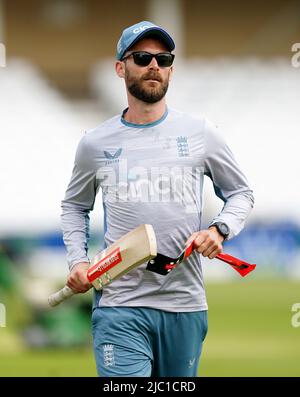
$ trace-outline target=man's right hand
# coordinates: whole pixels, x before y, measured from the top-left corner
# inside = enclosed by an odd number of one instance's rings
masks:
[[[71,288],[74,292],[75,293],[83,293],[89,290],[92,286],[89,282],[87,278],[87,271],[91,265],[87,262],[82,262],[77,264],[76,264],[71,271],[68,277],[67,282],[67,286]]]

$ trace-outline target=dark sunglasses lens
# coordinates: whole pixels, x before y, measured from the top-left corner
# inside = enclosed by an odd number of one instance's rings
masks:
[[[133,53],[134,62],[138,65],[141,66],[147,66],[151,62],[152,58],[151,54],[144,53],[140,53],[136,52],[138,53]]]
[[[132,54],[134,59],[134,62],[139,66],[148,66],[152,60],[153,56],[154,55],[144,52],[137,52]],[[157,54],[155,57],[159,66],[162,67],[168,67],[172,65],[175,56],[169,53],[160,53],[162,54]]]
[[[164,54],[160,54],[156,56],[157,62],[160,67],[168,67],[172,65],[173,61],[173,55],[168,53]]]

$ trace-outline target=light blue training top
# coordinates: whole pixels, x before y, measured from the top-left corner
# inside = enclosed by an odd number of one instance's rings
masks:
[[[98,190],[102,189],[105,231],[105,246],[109,245],[134,228],[145,223],[152,224],[156,235],[158,252],[171,257],[176,257],[184,247],[184,243],[193,232],[201,230],[201,221],[203,201],[202,195],[204,175],[208,176],[214,184],[215,192],[224,202],[223,210],[211,221],[223,221],[230,227],[230,239],[238,234],[242,229],[254,203],[253,194],[245,177],[216,127],[204,118],[195,118],[172,109],[167,109],[163,117],[156,122],[144,125],[131,124],[119,115],[104,122],[84,135],[78,145],[72,176],[62,203],[62,228],[70,270],[78,262],[89,261],[87,249],[89,234],[89,213],[93,208]],[[141,265],[113,282],[103,290],[98,306],[141,306],[176,312],[194,311],[207,309],[200,254],[194,252],[187,260],[166,276],[145,270],[146,264]]]

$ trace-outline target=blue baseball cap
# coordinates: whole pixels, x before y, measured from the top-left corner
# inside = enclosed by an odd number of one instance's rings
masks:
[[[127,50],[140,40],[145,37],[150,35],[154,37],[163,42],[169,50],[169,51],[173,51],[175,48],[175,44],[173,40],[169,34],[162,28],[148,21],[143,21],[124,29],[117,45],[116,59],[121,60]]]

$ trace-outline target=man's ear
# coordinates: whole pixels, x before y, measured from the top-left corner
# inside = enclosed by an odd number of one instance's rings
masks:
[[[125,76],[125,66],[124,62],[118,61],[117,61],[115,65],[115,69],[117,74],[120,78],[124,78]]]
[[[172,65],[170,68],[169,75],[169,83],[172,79],[174,70]]]

